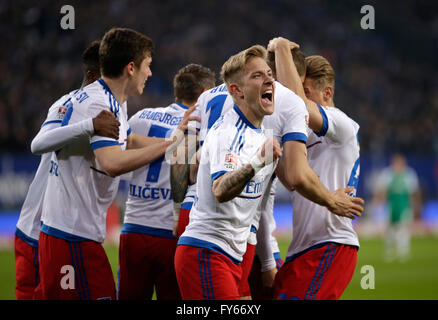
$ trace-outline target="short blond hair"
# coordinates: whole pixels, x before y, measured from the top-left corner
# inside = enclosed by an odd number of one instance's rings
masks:
[[[264,59],[266,62],[267,54],[267,50],[263,46],[259,45],[255,45],[234,55],[232,56],[223,64],[221,71],[221,76],[223,80],[226,85],[229,92],[229,85],[234,82],[240,83],[240,79],[243,73],[245,66],[250,59],[258,57]]]
[[[334,70],[331,65],[327,59],[321,56],[317,55],[312,55],[314,56],[309,56],[305,58],[306,66],[306,78],[312,79],[315,86],[318,90],[322,90],[326,85],[331,86],[334,90],[335,80],[335,74]]]

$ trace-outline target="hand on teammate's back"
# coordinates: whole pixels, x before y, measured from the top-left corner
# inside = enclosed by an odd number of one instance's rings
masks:
[[[97,116],[92,119],[93,123],[94,131],[96,135],[108,137],[117,140],[119,139],[119,129],[120,123],[116,118],[115,120],[114,114],[106,110],[102,110]]]

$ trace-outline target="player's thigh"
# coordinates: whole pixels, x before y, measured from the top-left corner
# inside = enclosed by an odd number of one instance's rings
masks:
[[[242,263],[240,265],[242,269],[242,274],[241,278],[239,282],[239,293],[241,297],[246,297],[251,296],[251,292],[249,282],[249,274],[250,274],[254,259],[255,250],[256,246],[255,245],[247,244],[247,248],[245,254],[244,254]]]
[[[350,281],[353,274],[356,263],[357,251],[356,247],[337,244],[335,243],[330,243],[315,249],[310,250],[304,254],[284,264],[278,273],[275,280],[275,297],[278,299],[303,299],[307,300],[322,299],[338,299],[343,292]]]
[[[38,264],[38,251],[36,247],[33,247],[15,235],[14,244],[15,257],[16,269],[16,287],[15,291],[17,300],[21,300],[23,299],[28,300],[33,298],[34,291],[37,286],[39,281]]]
[[[139,234],[120,234],[119,255],[118,296],[119,300],[132,299],[150,299],[152,298],[155,275],[154,269],[152,267],[149,257],[151,253],[145,239],[145,235]]]
[[[177,243],[177,239],[171,238],[155,237],[154,241],[151,243],[154,247],[159,248],[160,251],[154,260],[154,267],[156,271],[156,276],[155,280],[157,297],[158,300],[177,300],[181,299],[176,278],[174,262],[176,247]]]
[[[40,233],[39,242],[39,267],[41,294],[42,299],[56,300],[59,299],[84,299],[84,293],[80,285],[78,273],[80,270],[76,268],[76,257],[70,243],[64,240],[50,236],[44,233]]]
[[[103,299],[115,299],[115,284],[112,269],[103,246],[99,243],[92,241],[82,241],[84,242],[72,243],[69,244],[73,252],[74,260],[74,266],[76,273],[82,299],[94,300]]]
[[[327,262],[327,265],[323,272],[321,272],[314,291],[315,292],[311,298],[319,300],[335,300],[339,299],[352,279],[357,261],[357,247],[348,245],[338,244],[332,249],[332,253]]]
[[[238,300],[240,297],[238,290],[238,286],[241,276],[242,271],[240,266],[234,263],[228,258],[223,255],[205,248],[200,248],[188,246],[178,246],[175,256],[175,266],[178,283],[183,300],[207,300],[211,299],[226,300]]]

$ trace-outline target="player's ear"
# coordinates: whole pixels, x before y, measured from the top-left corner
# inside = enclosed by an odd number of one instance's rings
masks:
[[[135,67],[135,63],[132,61],[128,63],[125,67],[126,72],[131,76],[134,74]]]
[[[231,94],[237,98],[243,98],[243,92],[237,83],[233,83],[229,85],[230,94]]]
[[[329,102],[333,97],[334,92],[333,87],[329,86],[326,86],[323,90],[323,97],[324,101]]]

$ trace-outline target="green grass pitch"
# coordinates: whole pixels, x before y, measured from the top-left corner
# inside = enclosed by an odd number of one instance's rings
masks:
[[[353,278],[341,299],[354,300],[407,299],[411,300],[420,299],[438,299],[438,237],[429,236],[417,237],[412,238],[411,258],[405,262],[395,262],[387,263],[383,261],[383,239],[361,239],[361,248],[358,253],[358,261]],[[1,248],[0,253],[0,299],[15,299],[14,289],[15,283],[15,265],[13,248]],[[375,284],[375,289],[361,289],[361,280],[366,274],[361,274],[361,270],[364,265],[370,265],[374,268]],[[118,248],[114,246],[105,246],[116,279],[117,269]],[[279,239],[280,248],[283,259],[287,250],[289,239]]]

